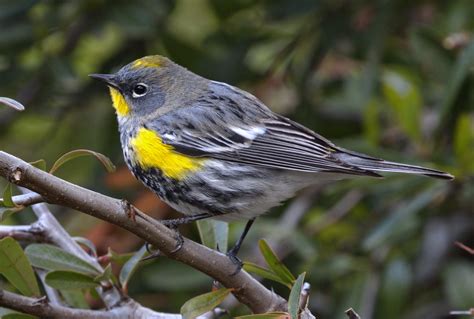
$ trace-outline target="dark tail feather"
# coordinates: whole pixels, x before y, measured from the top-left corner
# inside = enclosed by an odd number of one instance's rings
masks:
[[[363,169],[370,171],[389,172],[401,173],[416,174],[423,175],[435,178],[450,180],[454,179],[454,176],[448,173],[441,171],[424,167],[412,165],[398,163],[386,161],[381,159],[373,158],[363,154],[359,154],[354,152],[349,152],[347,153],[343,152],[337,153],[337,158],[349,164],[357,167]]]

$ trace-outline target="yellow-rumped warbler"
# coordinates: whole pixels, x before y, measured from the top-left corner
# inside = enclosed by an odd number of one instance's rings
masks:
[[[197,75],[161,56],[147,56],[125,66],[115,74],[92,74],[93,78],[107,82],[118,118],[121,142],[126,163],[135,176],[171,206],[189,217],[181,219],[185,222],[211,217],[226,221],[246,219],[250,220],[241,238],[230,252],[230,256],[236,261],[235,255],[254,218],[294,195],[296,191],[316,183],[322,179],[337,179],[358,175],[381,177],[377,172],[393,172],[418,174],[445,179],[453,179],[452,175],[437,170],[387,161],[341,148],[309,129],[269,110],[264,104],[251,94],[227,84],[209,80]]]

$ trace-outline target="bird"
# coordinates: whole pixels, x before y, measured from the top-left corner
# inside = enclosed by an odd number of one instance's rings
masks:
[[[243,241],[256,218],[295,195],[298,191],[326,180],[335,180],[357,176],[382,177],[381,173],[389,172],[414,174],[449,180],[454,178],[451,174],[434,169],[388,161],[340,147],[321,135],[306,127],[270,110],[264,103],[251,94],[234,86],[202,77],[160,55],[153,55],[140,58],[124,66],[115,74],[90,74],[92,78],[102,81],[108,86],[117,117],[121,144],[125,161],[134,176],[174,209],[187,216],[167,225],[176,225],[207,218],[229,222],[239,220],[247,220],[244,231],[234,246],[227,253],[230,259],[241,268],[242,263],[237,255]]]

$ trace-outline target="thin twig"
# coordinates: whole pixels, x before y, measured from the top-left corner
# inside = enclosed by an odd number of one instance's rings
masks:
[[[351,308],[349,308],[349,309],[345,311],[345,313],[349,318],[350,319],[361,319],[361,317]]]

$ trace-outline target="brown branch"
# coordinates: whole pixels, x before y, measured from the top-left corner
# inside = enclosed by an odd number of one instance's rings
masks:
[[[38,316],[43,318],[96,319],[132,318],[139,319],[151,318],[162,319],[182,319],[181,315],[173,315],[162,313],[158,313],[143,307],[131,300],[129,300],[119,307],[107,310],[96,310],[74,309],[51,303],[43,298],[38,299],[23,296],[0,289],[0,303],[1,305],[14,310]]]
[[[71,208],[112,223],[130,231],[159,249],[164,254],[173,259],[183,262],[221,282],[226,288],[234,288],[234,294],[238,300],[249,307],[252,311],[257,313],[273,311],[286,311],[288,305],[284,299],[266,288],[244,271],[240,271],[237,275],[232,275],[236,266],[223,254],[189,240],[185,238],[183,246],[179,251],[172,253],[176,245],[176,234],[161,223],[135,209],[135,218],[129,218],[131,208],[121,200],[116,199],[100,194],[65,181],[36,168],[22,160],[0,150],[0,176],[7,178],[10,182],[27,188],[41,195],[46,202]]]

